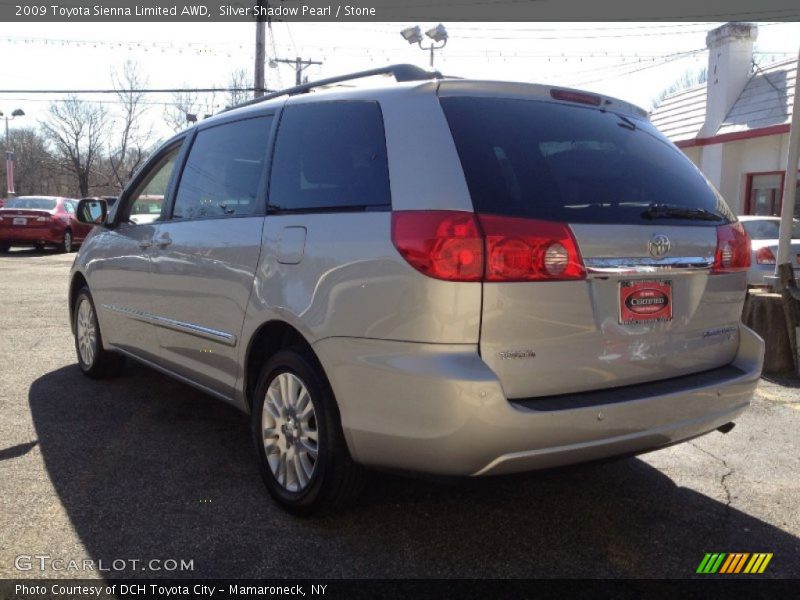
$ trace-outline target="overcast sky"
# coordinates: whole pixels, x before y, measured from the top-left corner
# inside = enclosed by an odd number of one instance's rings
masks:
[[[451,36],[446,48],[436,53],[436,67],[446,73],[469,77],[518,80],[578,87],[616,96],[649,109],[653,98],[686,71],[696,71],[706,65],[705,34],[720,23],[472,23],[444,22]],[[71,23],[0,23],[0,89],[82,89],[111,87],[111,73],[129,59],[137,62],[150,87],[196,87],[227,86],[231,72],[241,67],[253,73],[255,25],[251,23],[141,23],[111,24]],[[427,67],[428,53],[407,44],[399,34],[404,23],[275,23],[267,42],[267,56],[311,58],[325,63],[306,70],[311,79],[405,61]],[[800,23],[761,23],[755,59],[764,64],[777,60],[796,58],[800,41]],[[46,117],[48,103],[59,96],[0,92],[0,109],[7,114],[21,107],[27,114],[11,126],[30,124]],[[168,94],[149,94],[149,117],[159,138],[169,133],[161,122],[165,102],[171,101]],[[267,68],[267,87],[274,88],[294,84],[294,70],[285,64],[275,69]],[[112,96],[82,96],[88,100],[105,102],[110,111],[115,109]],[[212,111],[224,107],[221,93]],[[436,24],[420,23],[424,30]]]

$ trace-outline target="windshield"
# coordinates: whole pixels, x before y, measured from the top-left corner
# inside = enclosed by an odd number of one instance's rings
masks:
[[[712,226],[736,220],[725,202],[688,159],[647,121],[593,108],[538,100],[473,97],[443,97],[441,103],[451,129],[476,212],[575,223],[640,224],[651,223],[654,217],[665,224]]]
[[[779,234],[780,220],[776,219],[765,219],[763,220],[744,220],[742,224],[751,239],[758,240],[779,239]],[[800,239],[800,221],[795,220],[793,223],[791,237],[793,239]]]
[[[6,202],[4,208],[25,209],[50,210],[54,210],[56,207],[56,200],[47,198],[27,197],[18,197],[20,198],[11,199]]]

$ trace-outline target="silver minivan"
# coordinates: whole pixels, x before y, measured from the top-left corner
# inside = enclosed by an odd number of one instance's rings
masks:
[[[231,403],[250,415],[259,465],[269,492],[284,508],[300,514],[345,503],[361,488],[365,466],[465,477],[504,474],[653,450],[716,430],[726,431],[751,400],[763,362],[763,341],[740,323],[750,253],[747,236],[721,197],[689,160],[648,122],[645,112],[617,99],[553,86],[451,79],[403,64],[296,87],[207,119],[164,144],[132,180],[109,215],[102,200],[81,201],[80,219],[98,224],[80,250],[71,272],[69,302],[79,366],[90,377],[113,375],[128,356]],[[382,73],[397,81],[344,87],[334,84]]]

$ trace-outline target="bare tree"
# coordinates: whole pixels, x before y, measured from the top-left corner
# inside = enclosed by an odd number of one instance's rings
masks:
[[[667,97],[676,92],[694,87],[707,82],[707,67],[695,71],[687,70],[676,80],[656,95],[652,102],[653,108],[657,106]]]
[[[107,112],[102,105],[85,102],[72,95],[65,100],[51,103],[48,118],[42,125],[42,129],[54,145],[58,155],[66,169],[74,176],[80,195],[87,196],[92,186],[93,168],[100,158],[105,140],[108,120]]]
[[[30,195],[34,194],[53,195],[70,195],[74,193],[74,182],[66,178],[56,156],[52,154],[45,138],[35,128],[18,128],[10,131],[10,147],[15,151],[15,187],[18,195]],[[7,190],[4,170],[0,175],[0,189]],[[5,153],[5,139],[0,144],[0,155]]]
[[[135,62],[128,60],[123,66],[121,72],[112,72],[112,82],[121,106],[121,114],[114,122],[114,133],[119,136],[112,140],[108,153],[108,162],[115,185],[120,190],[126,185],[146,157],[152,130],[144,124],[143,119],[148,108],[144,102],[145,94],[139,91],[147,86],[147,80],[140,75]]]
[[[193,92],[177,92],[172,95],[172,101],[169,105],[165,106],[163,118],[165,123],[174,131],[178,132],[186,128],[189,123],[190,114],[196,118],[201,106],[197,94]]]
[[[231,72],[228,85],[229,89],[225,99],[225,103],[227,107],[231,107],[237,105],[250,99],[252,94],[253,82],[246,69],[241,68]]]

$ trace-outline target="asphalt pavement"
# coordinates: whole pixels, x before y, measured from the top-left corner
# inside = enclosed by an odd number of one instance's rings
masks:
[[[234,408],[142,366],[129,363],[121,378],[96,382],[83,377],[76,364],[66,305],[68,269],[75,255],[17,250],[0,258],[0,578],[101,576],[282,577],[692,577],[705,552],[769,552],[775,555],[762,577],[800,577],[800,380],[762,381],[752,406],[729,434],[716,433],[641,457],[502,478],[443,480],[374,472],[359,503],[343,514],[311,519],[292,518],[272,504],[261,483],[250,443],[247,419]]]

